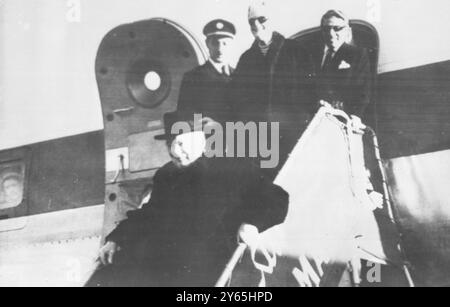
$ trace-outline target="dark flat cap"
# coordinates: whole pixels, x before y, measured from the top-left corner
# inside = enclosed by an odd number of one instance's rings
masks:
[[[234,38],[236,34],[236,29],[234,25],[232,23],[222,19],[218,19],[210,22],[205,26],[203,33],[206,37],[215,36],[221,36]]]

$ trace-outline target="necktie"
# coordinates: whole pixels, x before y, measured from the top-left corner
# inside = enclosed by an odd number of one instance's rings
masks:
[[[333,59],[334,53],[331,49],[329,49],[326,56],[325,60],[322,67],[322,71],[325,72],[329,71],[330,66]]]
[[[230,71],[228,65],[223,65],[222,68],[222,73],[226,76],[230,76]]]

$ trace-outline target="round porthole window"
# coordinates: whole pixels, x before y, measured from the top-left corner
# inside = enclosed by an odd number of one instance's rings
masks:
[[[171,87],[171,79],[169,71],[164,64],[159,61],[158,60],[147,60],[141,60],[136,62],[132,65],[130,67],[127,78],[127,87],[133,99],[141,106],[147,108],[154,108],[163,103],[170,93]]]
[[[148,90],[152,91],[156,91],[161,87],[162,81],[161,77],[158,73],[154,71],[151,71],[146,74],[144,79],[144,83]]]

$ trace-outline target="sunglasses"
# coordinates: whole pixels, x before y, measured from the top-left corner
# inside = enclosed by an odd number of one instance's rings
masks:
[[[323,32],[327,33],[331,31],[332,29],[335,32],[340,32],[348,27],[346,26],[322,26],[321,28]]]
[[[250,26],[254,27],[256,23],[257,20],[260,24],[265,24],[263,23],[267,22],[268,18],[264,17],[260,17],[258,18],[254,18],[249,20],[249,22]]]

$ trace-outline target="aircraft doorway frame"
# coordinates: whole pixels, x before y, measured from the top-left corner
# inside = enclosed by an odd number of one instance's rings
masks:
[[[177,108],[178,94],[184,74],[198,65],[204,64],[208,57],[205,49],[193,33],[177,22],[164,18],[151,18],[130,23],[118,25],[105,34],[98,48],[96,60],[96,76],[102,107],[104,123],[106,159],[105,182],[105,216],[103,230],[104,235],[108,234],[120,220],[124,219],[128,211],[138,209],[142,202],[142,197],[151,191],[153,177],[157,170],[170,160],[165,142],[155,140],[154,136],[163,133],[163,115]]]

